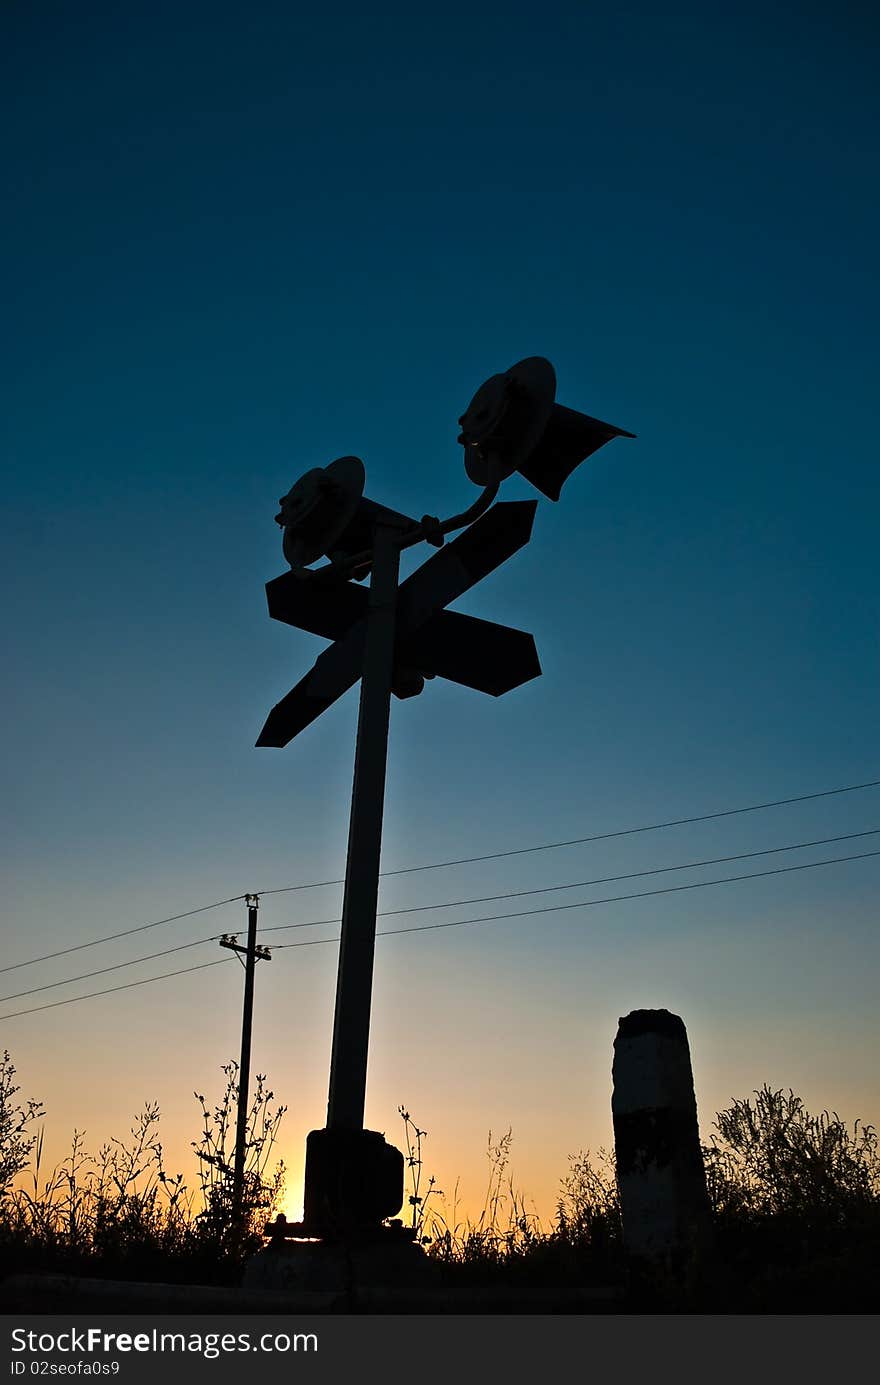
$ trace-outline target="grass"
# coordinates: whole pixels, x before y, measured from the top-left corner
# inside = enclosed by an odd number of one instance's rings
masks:
[[[880,1256],[880,1155],[876,1130],[857,1121],[850,1129],[835,1113],[810,1114],[795,1094],[765,1087],[719,1112],[703,1154],[712,1211],[713,1248],[683,1276],[636,1274],[625,1252],[613,1157],[602,1150],[570,1157],[550,1224],[543,1225],[510,1175],[512,1131],[487,1138],[487,1189],[478,1215],[461,1215],[457,1183],[449,1197],[423,1171],[424,1132],[401,1106],[405,1134],[409,1220],[434,1272],[435,1285],[563,1289],[620,1286],[628,1311],[675,1312],[874,1313],[880,1305],[876,1265]],[[262,1229],[277,1209],[285,1182],[283,1165],[269,1167],[283,1111],[258,1075],[249,1112],[244,1217],[233,1216],[231,1155],[237,1098],[237,1065],[224,1066],[225,1086],[216,1104],[197,1092],[201,1129],[193,1145],[200,1175],[192,1188],[165,1168],[158,1106],[146,1104],[124,1140],[112,1140],[91,1155],[76,1131],[67,1158],[49,1173],[43,1171],[40,1103],[20,1102],[8,1053],[0,1056],[0,1276],[25,1271],[200,1284],[238,1284],[246,1258],[263,1244]]]
[[[414,1126],[408,1113],[399,1108],[407,1126],[408,1163],[417,1200],[412,1222],[427,1254],[439,1273],[437,1283],[451,1285],[495,1284],[521,1287],[570,1285],[605,1287],[620,1282],[625,1270],[616,1186],[610,1157],[602,1150],[595,1165],[588,1153],[570,1158],[568,1174],[562,1179],[555,1217],[550,1225],[544,1225],[510,1175],[512,1129],[497,1138],[489,1131],[486,1154],[488,1166],[487,1183],[482,1208],[475,1218],[461,1217],[457,1183],[449,1199],[429,1178],[425,1198],[418,1198],[423,1132]]]
[[[712,1248],[677,1276],[633,1265],[626,1257],[613,1157],[604,1151],[574,1155],[561,1182],[555,1218],[543,1228],[509,1175],[511,1132],[488,1144],[489,1177],[483,1208],[476,1220],[459,1220],[455,1192],[449,1204],[440,1192],[419,1207],[418,1231],[430,1257],[444,1272],[442,1282],[622,1287],[631,1311],[826,1313],[869,1313],[880,1309],[880,1281],[875,1270],[880,1256],[880,1157],[876,1130],[856,1120],[851,1129],[834,1113],[811,1114],[795,1094],[765,1087],[718,1113],[703,1155],[712,1214]],[[421,1160],[421,1140],[410,1152]]]
[[[209,1106],[203,1094],[194,1094],[201,1109],[201,1133],[193,1145],[198,1163],[198,1186],[192,1189],[181,1175],[167,1172],[159,1131],[159,1105],[147,1104],[134,1122],[126,1140],[112,1139],[93,1154],[86,1151],[82,1133],[75,1130],[67,1159],[47,1174],[42,1170],[43,1133],[27,1133],[43,1110],[33,1103],[23,1107],[15,1103],[14,1070],[7,1052],[0,1061],[0,1086],[10,1134],[4,1180],[0,1187],[0,1275],[25,1271],[66,1273],[111,1278],[230,1284],[238,1283],[245,1258],[262,1245],[262,1227],[281,1199],[285,1169],[280,1161],[270,1177],[268,1163],[285,1107],[273,1107],[274,1094],[266,1088],[264,1076],[258,1074],[248,1116],[243,1211],[241,1219],[234,1218],[232,1153],[238,1092],[236,1063],[224,1066],[225,1086],[218,1103]],[[29,1178],[16,1186],[15,1177],[27,1173]]]

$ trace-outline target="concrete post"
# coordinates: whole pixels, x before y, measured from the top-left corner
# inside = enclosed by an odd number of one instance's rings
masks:
[[[625,1249],[632,1257],[675,1272],[686,1267],[707,1248],[710,1234],[710,1210],[699,1137],[692,1070],[686,1030],[681,1018],[664,1010],[637,1010],[620,1019],[614,1046],[612,1109],[617,1172]]]

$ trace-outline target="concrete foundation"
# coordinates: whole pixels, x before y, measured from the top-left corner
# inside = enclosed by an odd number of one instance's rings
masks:
[[[369,1289],[401,1289],[431,1284],[432,1279],[431,1266],[423,1250],[412,1242],[396,1240],[375,1240],[350,1243],[297,1240],[274,1241],[250,1258],[245,1268],[241,1287],[252,1290],[354,1294]]]

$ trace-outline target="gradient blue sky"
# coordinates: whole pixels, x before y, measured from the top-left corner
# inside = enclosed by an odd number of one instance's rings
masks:
[[[474,497],[456,441],[457,419],[482,379],[533,353],[555,362],[561,401],[638,433],[607,446],[569,480],[558,505],[541,499],[531,544],[459,604],[461,609],[535,632],[544,676],[498,701],[444,683],[393,709],[384,860],[388,868],[526,846],[879,778],[876,422],[878,25],[868,6],[583,4],[306,7],[279,3],[16,3],[3,7],[5,543],[9,603],[3,704],[6,955],[10,963],[249,890],[339,877],[344,865],[356,706],[352,693],[284,752],[253,748],[265,714],[319,654],[323,642],[268,620],[263,584],[283,570],[276,501],[304,470],[352,452],[365,459],[370,496],[413,514],[454,512]],[[486,1132],[513,1126],[515,1176],[546,1214],[568,1153],[610,1140],[610,1050],[619,1014],[659,1005],[681,1012],[690,1032],[704,1134],[719,1106],[768,1080],[852,1118],[878,1119],[876,859],[713,889],[379,942],[367,1121],[397,1139],[400,1101],[428,1131],[427,1169],[480,1204]],[[192,1090],[220,1090],[219,1064],[238,1052],[241,975],[231,965],[7,1021],[1,1028],[25,1089],[48,1103],[47,1137],[61,1147],[76,1124],[94,1145],[125,1127],[146,1098],[161,1100],[172,1163],[198,1132]],[[687,828],[387,881],[385,909],[581,880],[880,826],[877,790]],[[295,1209],[305,1131],[324,1122],[336,948],[282,951],[260,971],[253,1057],[289,1108],[283,1139]],[[242,925],[239,905],[4,976],[3,995]],[[3,1007],[6,1012],[222,955],[216,944]],[[337,916],[340,890],[266,897],[262,925]],[[811,855],[872,849],[873,838]],[[506,498],[535,494],[513,477]]]

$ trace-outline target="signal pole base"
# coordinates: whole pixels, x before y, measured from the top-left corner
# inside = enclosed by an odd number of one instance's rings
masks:
[[[434,1268],[421,1246],[414,1241],[411,1230],[398,1224],[373,1229],[372,1233],[353,1238],[309,1240],[289,1238],[303,1235],[302,1226],[285,1223],[280,1234],[274,1233],[265,1248],[252,1256],[246,1264],[242,1281],[242,1288],[299,1293],[322,1293],[344,1296],[353,1307],[359,1290],[368,1293],[373,1290],[401,1291],[416,1286],[431,1286]]]
[[[375,1131],[332,1127],[309,1132],[306,1145],[303,1235],[331,1239],[343,1238],[371,1239],[382,1230],[382,1223],[398,1214],[404,1199],[404,1159],[402,1153]]]

